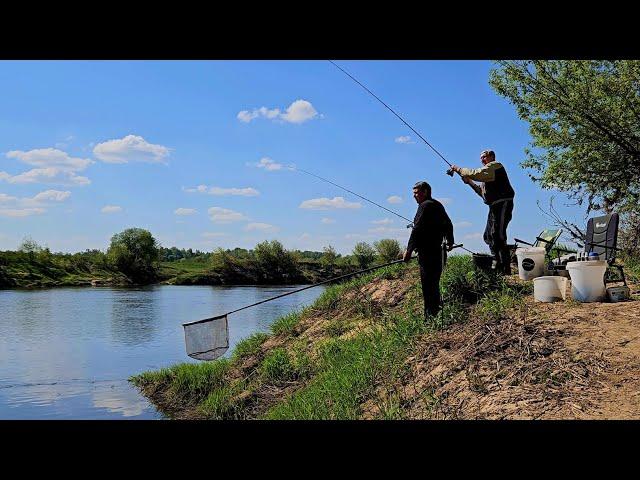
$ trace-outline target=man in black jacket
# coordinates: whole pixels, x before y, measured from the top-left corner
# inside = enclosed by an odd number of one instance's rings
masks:
[[[453,164],[452,170],[459,173],[463,181],[469,185],[483,200],[490,207],[483,239],[488,245],[495,258],[494,267],[497,271],[506,274],[511,274],[510,252],[507,243],[507,227],[512,217],[514,192],[504,167],[501,163],[496,161],[495,154],[492,150],[484,150],[480,157],[483,167],[475,169],[461,168]],[[473,180],[482,182],[481,186],[477,185]]]
[[[453,225],[442,204],[431,197],[431,186],[426,182],[422,181],[415,184],[413,188],[413,196],[419,206],[414,219],[414,224],[404,256],[404,261],[408,263],[414,250],[417,250],[420,269],[421,283],[424,301],[425,318],[430,315],[436,315],[440,309],[441,305],[439,282],[443,267],[443,239],[447,244],[447,251],[454,245]]]

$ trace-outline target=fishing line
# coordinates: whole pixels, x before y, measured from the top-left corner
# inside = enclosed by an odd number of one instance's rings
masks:
[[[411,223],[412,225],[413,221],[383,206],[361,195],[320,176],[308,171],[304,170],[293,165],[288,165],[289,169],[298,171],[309,175],[331,184],[366,201],[378,207]]]
[[[368,88],[348,72],[331,60],[327,60],[331,63],[364,89],[389,110],[398,118],[409,128],[429,147],[450,167],[454,166],[434,147],[416,130],[407,122],[399,114],[383,101]],[[447,174],[448,173],[451,177],[453,172],[450,175],[448,170]]]

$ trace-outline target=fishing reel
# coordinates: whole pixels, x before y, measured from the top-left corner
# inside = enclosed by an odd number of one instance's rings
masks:
[[[449,168],[446,172],[446,174],[452,177],[453,177],[454,173],[454,170],[451,168]]]

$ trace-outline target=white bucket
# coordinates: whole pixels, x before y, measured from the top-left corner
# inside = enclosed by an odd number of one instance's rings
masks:
[[[604,282],[604,276],[607,266],[607,261],[581,261],[579,262],[568,262],[567,266],[572,282],[572,295],[574,300],[581,302],[595,302],[604,300],[606,294],[606,290]]]
[[[541,247],[527,247],[525,248],[520,248],[516,249],[516,253],[518,264],[518,268],[519,278],[523,280],[530,280],[542,276],[544,272],[545,249]]]
[[[566,288],[568,280],[564,277],[560,276],[542,276],[534,279],[534,297],[535,301],[544,302],[549,302],[564,301],[566,296]]]

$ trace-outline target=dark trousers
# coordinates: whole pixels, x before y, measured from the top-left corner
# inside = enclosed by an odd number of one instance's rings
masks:
[[[418,255],[418,260],[420,271],[421,284],[424,302],[424,308],[425,318],[429,315],[436,315],[441,307],[441,300],[439,284],[443,266],[442,263],[442,257],[439,252],[435,256],[432,251],[430,255]]]
[[[487,222],[484,234],[484,240],[488,245],[496,260],[496,270],[506,274],[511,274],[510,257],[510,252],[507,243],[507,227],[512,217],[513,205],[513,200],[505,200],[494,204],[490,206]]]

